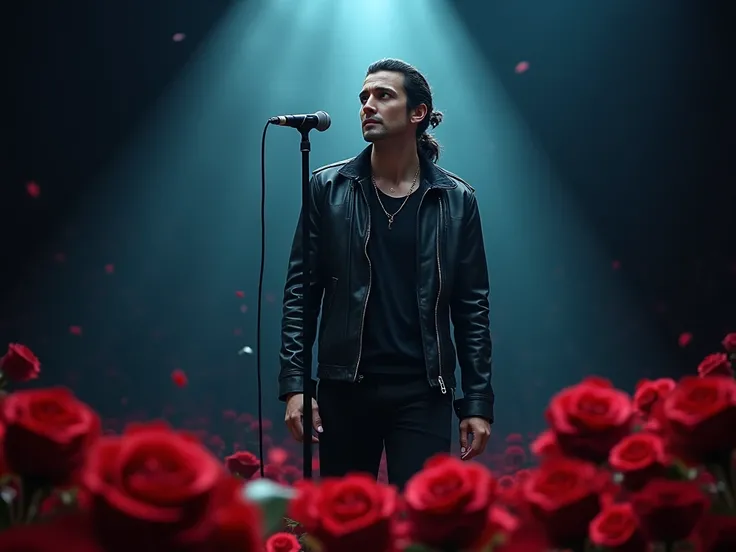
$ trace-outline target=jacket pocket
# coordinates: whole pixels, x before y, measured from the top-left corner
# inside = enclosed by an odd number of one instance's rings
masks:
[[[321,314],[320,333],[318,342],[320,359],[324,353],[329,352],[330,344],[335,342],[335,330],[332,326],[334,323],[334,314],[333,307],[337,293],[338,277],[331,277],[327,285],[323,302]]]
[[[327,288],[325,298],[323,312],[329,316],[336,294],[338,279],[337,277],[331,277],[330,281]]]

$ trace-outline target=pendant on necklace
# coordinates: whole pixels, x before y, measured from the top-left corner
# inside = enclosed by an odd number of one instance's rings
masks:
[[[390,193],[395,193],[395,188],[391,187],[392,188],[389,188]]]
[[[392,225],[394,217],[393,216],[389,216],[388,219],[388,229],[390,230],[392,229]]]

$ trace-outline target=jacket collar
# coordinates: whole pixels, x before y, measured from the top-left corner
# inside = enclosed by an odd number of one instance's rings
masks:
[[[370,159],[373,145],[369,145],[358,155],[346,163],[338,172],[343,176],[350,179],[362,181],[371,177]],[[455,188],[456,184],[440,169],[433,163],[420,154],[420,169],[424,179],[428,182],[430,188]]]

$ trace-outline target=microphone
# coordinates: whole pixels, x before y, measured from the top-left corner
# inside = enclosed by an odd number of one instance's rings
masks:
[[[286,115],[272,117],[268,120],[270,124],[295,128],[304,131],[315,129],[321,132],[327,130],[331,124],[331,117],[324,111],[317,111],[315,114],[308,114]]]

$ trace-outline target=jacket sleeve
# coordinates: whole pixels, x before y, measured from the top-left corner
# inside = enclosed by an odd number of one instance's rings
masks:
[[[303,316],[302,298],[303,282],[302,270],[303,262],[302,231],[302,221],[305,214],[303,209],[299,217],[293,240],[288,264],[282,311],[280,361],[279,386],[279,400],[284,401],[289,394],[303,392],[306,378],[313,386],[311,375],[311,367],[304,369],[302,354],[305,346],[312,350],[316,335],[317,324],[324,288],[320,264],[321,218],[319,194],[316,177],[312,176],[310,183],[310,201],[306,208],[309,230],[309,248],[310,288],[308,294],[309,305],[305,316]]]
[[[463,237],[461,248],[457,253],[456,279],[451,300],[451,312],[458,359],[461,371],[461,378],[463,397],[455,401],[455,410],[460,419],[471,417],[482,417],[493,423],[494,394],[491,381],[492,371],[492,344],[490,332],[489,307],[489,278],[480,216],[475,195],[471,193],[468,197],[462,233]]]

